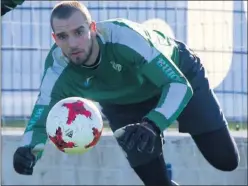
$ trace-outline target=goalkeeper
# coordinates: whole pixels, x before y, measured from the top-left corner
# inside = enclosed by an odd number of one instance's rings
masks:
[[[152,30],[141,24],[124,19],[113,19],[96,23],[92,21],[91,16],[86,7],[77,1],[65,2],[57,3],[52,11],[51,18],[52,35],[55,42],[46,59],[44,73],[40,88],[40,92],[30,120],[24,134],[22,143],[14,153],[14,168],[19,174],[31,175],[35,165],[42,155],[42,150],[36,155],[32,155],[32,150],[46,143],[47,137],[45,126],[46,117],[52,106],[60,100],[72,96],[82,97],[96,101],[101,105],[103,113],[109,121],[110,126],[113,131],[118,143],[125,152],[130,165],[146,186],[168,186],[172,184],[168,177],[162,149],[164,139],[162,134],[176,119],[179,123],[179,132],[189,133],[207,161],[215,168],[224,171],[232,171],[238,166],[239,158],[237,147],[229,132],[226,119],[219,105],[213,90],[209,87],[209,83],[205,73],[205,69],[199,57],[183,43],[168,37],[163,30]]]

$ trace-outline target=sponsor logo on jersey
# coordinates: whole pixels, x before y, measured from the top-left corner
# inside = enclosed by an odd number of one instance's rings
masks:
[[[161,69],[162,67],[163,72],[164,72],[168,79],[172,79],[177,81],[180,82],[181,82],[181,78],[178,73],[174,70],[172,66],[163,59],[161,58],[159,58],[157,62],[157,64]]]
[[[38,108],[35,108],[32,116],[27,127],[27,130],[31,130],[32,128],[35,124],[40,118],[44,110],[44,107],[40,108],[36,107]]]
[[[89,77],[88,77],[84,83],[85,88],[86,87],[89,87],[91,82],[91,79],[95,77],[93,76]]]

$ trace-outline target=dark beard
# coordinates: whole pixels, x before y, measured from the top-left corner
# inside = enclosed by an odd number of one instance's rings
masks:
[[[91,43],[90,49],[88,54],[89,55],[87,55],[85,60],[84,60],[79,63],[74,64],[76,63],[73,64],[80,66],[83,65],[85,65],[85,63],[87,63],[92,54],[93,50],[93,40],[92,38]]]

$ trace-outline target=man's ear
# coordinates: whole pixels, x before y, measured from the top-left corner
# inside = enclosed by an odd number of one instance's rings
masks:
[[[90,29],[91,31],[96,32],[96,22],[94,21],[92,21],[90,25]]]
[[[56,36],[54,32],[52,32],[52,36],[55,42],[56,42]]]

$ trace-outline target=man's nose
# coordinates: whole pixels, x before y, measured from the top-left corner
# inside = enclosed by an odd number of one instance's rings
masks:
[[[69,47],[74,48],[72,47],[77,47],[77,39],[74,37],[70,37],[68,42],[69,46]]]

